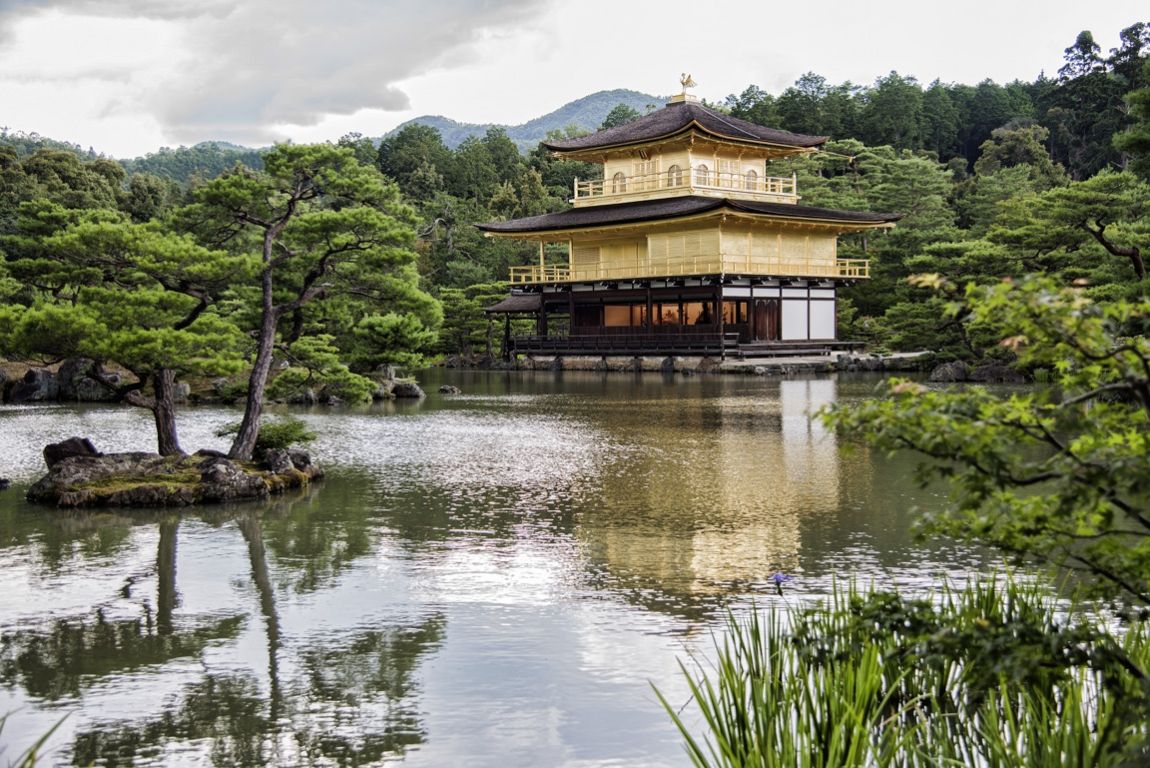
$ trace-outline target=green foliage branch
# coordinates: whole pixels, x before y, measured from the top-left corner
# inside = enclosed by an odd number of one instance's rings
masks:
[[[1048,371],[1049,386],[1005,393],[978,387],[944,391],[906,380],[891,380],[885,397],[831,410],[826,418],[839,429],[889,451],[911,450],[925,458],[918,471],[921,481],[946,480],[952,490],[953,506],[925,514],[923,530],[989,543],[1007,551],[1082,570],[1100,578],[1096,588],[1142,604],[1150,603],[1150,343],[1141,332],[1150,316],[1150,299],[1094,302],[1079,288],[1063,288],[1049,279],[1035,278],[960,289],[938,276],[925,276],[917,282],[932,285],[949,298],[943,310],[975,332],[996,335],[1001,346],[1014,354],[1020,367]]]

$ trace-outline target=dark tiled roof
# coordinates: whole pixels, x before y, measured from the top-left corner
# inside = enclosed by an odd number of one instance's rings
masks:
[[[514,313],[537,312],[541,305],[541,296],[537,294],[512,294],[497,303],[485,308],[486,313]]]
[[[694,196],[617,204],[584,207],[520,219],[476,225],[481,230],[494,233],[525,233],[593,227],[665,219],[672,219],[704,213],[724,207],[737,211],[779,218],[803,219],[836,222],[874,224],[894,222],[903,217],[899,214],[859,212],[810,207],[783,203],[773,203]]]
[[[829,137],[803,135],[766,127],[737,118],[721,114],[695,103],[678,102],[625,124],[574,139],[542,143],[549,149],[558,152],[585,150],[649,142],[681,133],[694,123],[704,132],[720,137],[744,142],[772,144],[800,148],[812,148],[824,144]]]
[[[737,210],[752,213],[760,213],[773,216],[859,223],[892,223],[903,218],[903,214],[878,212],[865,212],[822,208],[788,204],[739,200],[725,200],[728,206]]]

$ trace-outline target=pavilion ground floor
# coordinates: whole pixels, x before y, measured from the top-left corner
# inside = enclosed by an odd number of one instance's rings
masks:
[[[836,312],[839,281],[828,280],[726,276],[703,276],[690,278],[637,280],[602,283],[560,283],[518,287],[508,298],[486,309],[491,316],[504,316],[504,354],[660,355],[675,354],[742,356],[750,354],[822,354],[851,345],[838,339]],[[512,317],[533,319],[531,332],[512,332]]]

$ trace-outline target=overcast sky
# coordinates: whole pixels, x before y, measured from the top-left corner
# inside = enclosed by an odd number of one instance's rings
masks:
[[[887,0],[790,3],[680,0],[219,0],[0,0],[0,127],[35,132],[123,158],[214,138],[254,146],[287,139],[298,142],[333,140],[352,130],[374,137],[419,114],[441,114],[462,121],[519,124],[596,90],[628,88],[658,95],[676,92],[680,72],[692,72],[700,96],[716,101],[753,83],[776,95],[806,71],[866,85],[893,69],[926,83],[1031,80],[1043,70],[1053,75],[1078,32],[1089,28],[1105,51],[1117,45],[1120,29],[1150,18],[1147,0],[1047,1],[973,0],[950,4]]]

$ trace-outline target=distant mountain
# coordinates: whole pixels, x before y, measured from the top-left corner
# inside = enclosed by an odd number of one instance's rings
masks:
[[[423,124],[437,129],[448,147],[455,149],[468,137],[481,138],[490,127],[502,127],[522,151],[529,151],[545,138],[548,132],[574,126],[587,131],[596,131],[611,110],[622,103],[642,114],[662,106],[666,98],[624,89],[597,92],[568,103],[549,113],[520,125],[482,124],[461,123],[443,116],[421,116],[405,122],[389,133],[394,133],[411,124]],[[251,148],[222,141],[205,141],[190,147],[164,148],[141,157],[118,160],[129,173],[147,172],[185,183],[193,177],[212,178],[240,162],[254,168],[262,167],[262,154],[266,149]],[[30,154],[41,148],[63,149],[87,157],[98,157],[94,150],[83,150],[80,146],[57,141],[37,134],[12,131],[0,126],[0,145],[14,146],[20,155]]]
[[[658,97],[631,90],[616,89],[597,92],[568,103],[554,111],[520,125],[480,124],[461,123],[443,116],[420,116],[401,124],[389,134],[394,133],[411,124],[428,125],[438,130],[447,146],[454,149],[469,137],[482,137],[490,127],[502,127],[523,152],[532,149],[552,130],[561,130],[572,125],[588,131],[595,131],[613,108],[622,103],[643,114],[664,104],[666,97]]]

